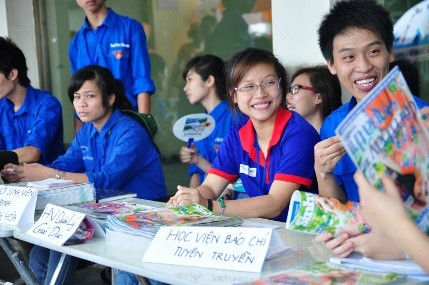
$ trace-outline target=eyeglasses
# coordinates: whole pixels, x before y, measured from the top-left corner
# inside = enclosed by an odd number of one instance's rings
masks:
[[[298,85],[294,85],[289,88],[288,89],[288,93],[291,93],[291,95],[294,95],[298,93],[300,89],[302,89],[312,91],[317,93],[316,89],[312,88],[314,87],[309,87],[297,84]]]
[[[255,94],[259,87],[263,90],[266,91],[271,91],[279,89],[281,80],[281,78],[280,78],[276,80],[269,80],[260,84],[249,84],[241,87],[237,87],[233,89],[241,93],[245,93],[251,95],[251,94]]]

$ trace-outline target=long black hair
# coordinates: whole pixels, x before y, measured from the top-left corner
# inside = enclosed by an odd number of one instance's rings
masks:
[[[74,73],[70,80],[68,88],[68,93],[69,99],[73,104],[74,93],[81,88],[85,81],[94,80],[102,95],[102,103],[104,107],[109,108],[108,99],[109,101],[110,96],[115,95],[115,100],[111,108],[126,109],[132,110],[133,109],[131,104],[125,96],[125,91],[122,82],[119,80],[115,79],[113,75],[109,69],[96,65],[91,65],[78,70]]]

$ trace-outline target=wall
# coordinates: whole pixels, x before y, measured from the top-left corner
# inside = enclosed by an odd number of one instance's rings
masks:
[[[306,65],[325,64],[326,62],[322,55],[318,45],[318,37],[317,33],[319,25],[324,15],[337,0],[320,0],[316,1],[312,0],[272,0],[273,34],[273,51],[276,56],[281,59],[287,70],[290,77],[298,65]],[[349,92],[342,87],[342,101],[347,102],[350,98]]]
[[[37,53],[37,49],[35,27],[33,5],[33,0],[13,0],[15,1],[0,0],[0,36],[9,36],[21,49],[26,57],[28,69],[28,75],[34,87],[39,88],[40,87],[40,79],[38,67],[39,65]]]
[[[302,0],[298,1],[294,0],[272,0],[273,34],[273,51],[282,61],[290,73],[297,65],[306,64],[312,64],[325,63],[318,46],[317,30],[323,16],[330,8],[330,0]]]

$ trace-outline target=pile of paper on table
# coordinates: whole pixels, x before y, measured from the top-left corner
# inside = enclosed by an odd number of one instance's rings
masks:
[[[228,226],[241,226],[244,220],[239,217],[231,217],[216,215],[201,205],[196,204],[192,205],[160,208],[123,214],[111,215],[107,217],[108,223],[106,233],[106,243],[119,244],[125,246],[132,246],[133,248],[140,249],[145,247],[150,243],[145,243],[144,240],[151,241],[161,226],[219,226],[223,227]]]
[[[95,193],[96,193],[94,186],[90,183],[75,183],[70,180],[57,179],[53,178],[49,178],[44,180],[24,183],[24,182],[8,184],[11,186],[25,186],[31,188],[38,189],[38,192],[36,206],[36,210],[43,210],[48,203],[61,206],[78,203],[90,202],[95,201],[96,197]]]

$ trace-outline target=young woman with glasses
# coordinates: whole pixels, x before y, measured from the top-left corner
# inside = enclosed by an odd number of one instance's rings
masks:
[[[239,123],[233,125],[229,133],[223,142],[205,180],[201,186],[194,188],[178,186],[178,191],[169,201],[168,205],[181,205],[199,203],[216,213],[229,216],[260,217],[281,221],[286,221],[288,205],[293,191],[298,189],[309,190],[313,187],[314,174],[314,146],[319,140],[319,136],[315,129],[297,113],[287,110],[285,106],[287,81],[285,68],[274,55],[268,51],[254,48],[249,48],[235,54],[226,64],[226,82],[228,99],[234,111],[238,109],[248,117]],[[218,198],[228,183],[233,182],[240,177],[249,198],[224,201]]]
[[[341,98],[341,86],[337,77],[330,72],[326,65],[319,65],[317,66],[302,67],[296,70],[291,79],[291,86],[288,90],[286,98],[287,102],[287,108],[298,113],[302,116],[319,132],[322,124],[326,117],[333,111],[342,105]]]

